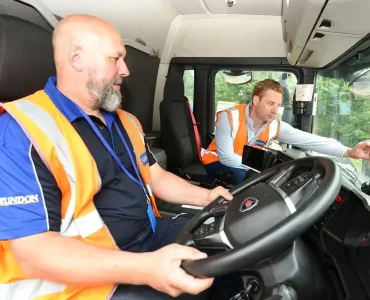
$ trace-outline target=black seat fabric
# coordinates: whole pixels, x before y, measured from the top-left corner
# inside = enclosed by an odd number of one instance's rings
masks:
[[[52,76],[56,74],[54,63],[52,44],[52,32],[32,23],[16,17],[0,14],[0,102],[5,102],[18,99],[33,93],[43,88],[49,76]]]
[[[184,84],[181,72],[172,71],[168,74],[164,90],[164,99],[160,105],[160,118],[161,130],[162,146],[165,150],[167,156],[168,170],[180,175],[188,179],[200,182],[206,179],[207,175],[201,162],[199,161],[198,156],[194,131],[187,101],[184,95]]]

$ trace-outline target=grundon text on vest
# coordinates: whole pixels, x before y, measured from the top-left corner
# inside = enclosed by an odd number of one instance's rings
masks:
[[[111,249],[117,249],[116,244],[94,205],[93,197],[100,189],[101,181],[95,161],[81,138],[70,123],[56,107],[44,91],[39,91],[34,94],[25,98],[4,104],[0,104],[0,113],[6,110],[20,125],[53,175],[62,193],[62,210],[61,235],[81,240],[94,245]],[[3,240],[0,244],[0,287],[2,295],[6,294],[6,299],[16,300],[23,299],[45,300],[50,299],[91,299],[102,300],[109,299],[117,286],[112,284],[104,284],[97,286],[84,286],[59,284],[39,279],[29,279],[24,275],[11,250],[9,242]],[[145,153],[145,145],[141,126],[135,117],[126,112],[119,110],[118,112],[120,119],[127,131],[136,153]],[[159,215],[151,189],[151,180],[149,164],[144,165],[141,159],[137,157],[140,172],[147,187],[155,215],[159,217]]]
[[[248,131],[246,121],[245,111],[247,104],[240,104],[226,110],[229,119],[234,148],[234,153],[242,156],[244,147],[248,141]],[[263,132],[259,135],[257,139],[261,143],[258,145],[252,145],[254,147],[262,149],[266,145],[279,134],[280,122],[278,119],[276,119],[270,123],[268,123]],[[209,164],[215,162],[219,160],[217,152],[216,143],[214,138],[207,150],[202,152],[202,160],[203,164]],[[217,116],[218,117],[221,112],[219,112]]]

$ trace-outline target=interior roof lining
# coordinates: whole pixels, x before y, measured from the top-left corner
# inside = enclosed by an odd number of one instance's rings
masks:
[[[30,6],[13,0],[1,0],[0,3],[0,14],[2,14],[14,16],[28,21],[38,25],[49,31],[53,30],[50,26],[37,10]]]

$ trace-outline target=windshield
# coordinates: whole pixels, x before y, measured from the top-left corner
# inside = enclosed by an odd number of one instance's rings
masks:
[[[278,111],[278,117],[287,123],[291,123],[293,115],[292,104],[295,89],[297,82],[297,78],[293,73],[282,71],[275,71],[239,70],[222,69],[216,72],[215,79],[215,121],[216,119],[216,112],[224,110],[238,104],[251,103],[254,85],[259,81],[269,78],[279,82],[283,88],[283,102]]]
[[[335,68],[329,71],[319,71],[316,80],[317,104],[316,115],[314,118],[313,133],[323,136],[333,138],[339,141],[348,147],[352,147],[363,140],[370,139],[370,51],[365,51],[362,59],[351,59]],[[346,165],[346,169],[353,169],[361,181],[370,181],[370,165],[368,161],[349,159],[341,161]]]

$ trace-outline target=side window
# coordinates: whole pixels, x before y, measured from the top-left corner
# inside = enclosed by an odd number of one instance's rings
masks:
[[[193,108],[194,94],[194,70],[192,69],[190,70],[185,70],[184,73],[183,77],[184,83],[184,91],[185,95],[188,99],[190,103],[192,108]]]
[[[222,69],[217,72],[215,76],[215,120],[216,118],[216,113],[236,105],[239,104],[251,103],[254,85],[259,81],[269,78],[280,82],[283,88],[283,102],[279,110],[278,118],[286,122],[291,123],[293,114],[292,105],[293,98],[297,82],[297,78],[293,73],[278,71],[254,71],[235,69],[236,70]]]
[[[350,61],[342,64],[331,70],[325,71],[319,71],[316,78],[317,108],[313,126],[313,133],[338,140],[343,144],[349,147],[353,147],[360,142],[369,139],[370,133],[370,127],[369,123],[370,115],[370,68],[369,63],[366,63],[370,56],[369,50],[366,54],[363,65],[357,71],[353,71],[353,66]],[[340,162],[342,167],[354,175],[354,177],[364,181],[370,181],[370,165],[369,161],[343,158]]]

